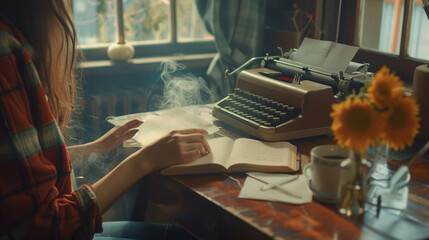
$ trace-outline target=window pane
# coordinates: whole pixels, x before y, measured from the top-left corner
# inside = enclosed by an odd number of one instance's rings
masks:
[[[177,0],[176,2],[177,6],[176,10],[177,20],[177,40],[180,42],[200,40],[212,40],[213,38],[206,30],[196,8],[195,1],[193,0]]]
[[[116,23],[116,0],[73,0],[74,20],[80,44],[83,45],[92,45],[106,43],[111,43],[116,41],[115,27]]]
[[[160,41],[170,40],[169,0],[123,0],[124,18],[125,40],[129,42]],[[109,44],[118,41],[117,32],[117,27],[116,0],[74,0],[74,19],[79,39],[81,45],[92,45]]]
[[[125,40],[133,42],[143,42],[147,41],[151,42],[155,41],[159,42],[170,40],[170,1],[166,0],[123,0],[125,33]]]
[[[429,60],[429,20],[423,9],[423,4],[421,0],[414,0],[412,15],[411,24],[411,29],[408,50],[408,54],[412,57],[418,58],[426,60]]]
[[[404,0],[365,0],[364,3],[361,26],[360,43],[361,47],[397,54],[399,53],[400,42],[401,38],[403,13],[404,11]]]

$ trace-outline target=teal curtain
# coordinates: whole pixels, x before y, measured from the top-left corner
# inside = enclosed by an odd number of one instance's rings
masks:
[[[262,46],[265,18],[266,0],[195,0],[199,13],[201,16],[208,32],[214,36],[217,50],[217,55],[211,63],[207,72],[209,86],[216,91],[219,97],[223,97],[232,91],[235,86],[237,74],[229,78],[225,78],[224,74],[227,69],[234,70],[251,58],[257,56],[262,56]]]

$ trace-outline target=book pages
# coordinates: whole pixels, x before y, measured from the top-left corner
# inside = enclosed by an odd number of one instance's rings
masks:
[[[240,138],[235,141],[228,165],[228,168],[235,164],[257,165],[268,166],[288,166],[295,170],[296,170],[296,146],[288,142],[265,142],[257,140],[245,138]]]

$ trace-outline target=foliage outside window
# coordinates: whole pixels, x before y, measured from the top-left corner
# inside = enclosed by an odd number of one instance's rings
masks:
[[[197,12],[194,0],[123,0],[125,38],[127,42],[134,44],[155,44],[177,42],[190,42],[213,40],[212,36],[205,30],[201,19]],[[95,47],[106,46],[118,40],[116,32],[118,27],[116,17],[116,0],[73,0],[74,16],[80,43],[82,47]]]

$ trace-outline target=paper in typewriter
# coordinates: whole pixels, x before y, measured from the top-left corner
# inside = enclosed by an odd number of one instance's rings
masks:
[[[304,39],[296,53],[292,54],[291,60],[334,71],[341,71],[345,72],[348,66],[357,52],[359,48],[355,46],[351,46],[343,44],[336,43],[328,41],[318,40],[308,38],[304,38]]]

